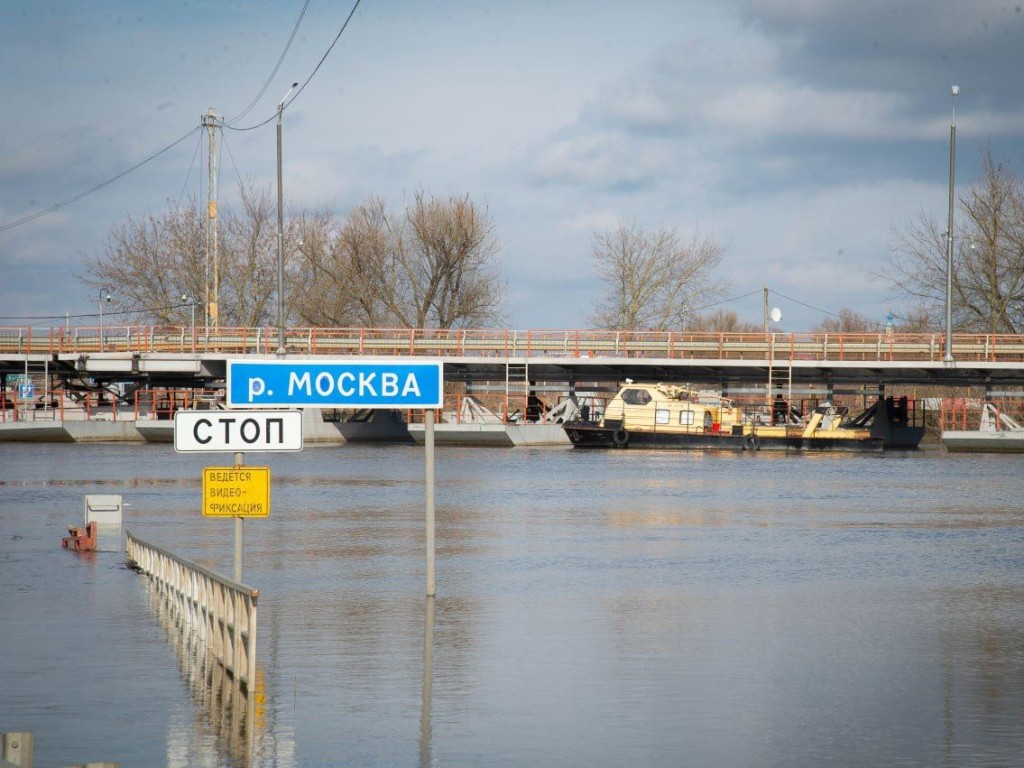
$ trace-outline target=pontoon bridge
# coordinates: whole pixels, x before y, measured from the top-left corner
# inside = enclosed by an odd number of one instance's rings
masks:
[[[1024,381],[1024,335],[963,333],[952,336],[952,360],[946,360],[944,334],[858,333],[757,333],[637,332],[590,330],[291,328],[285,332],[285,354],[290,357],[404,357],[440,359],[444,362],[445,381],[452,391],[451,413],[465,412],[464,396],[489,401],[502,422],[526,410],[530,396],[546,397],[549,403],[578,394],[611,392],[626,379],[682,383],[715,390],[731,396],[769,397],[782,392],[788,399],[805,394],[830,398],[835,394],[882,393],[893,387],[977,388],[987,397],[1020,396]],[[187,326],[109,325],[98,327],[0,327],[0,398],[21,407],[61,408],[69,396],[88,409],[91,397],[97,407],[105,396],[111,408],[131,409],[126,393],[136,392],[135,418],[156,417],[157,395],[148,399],[149,414],[141,414],[137,392],[174,392],[171,408],[189,407],[199,399],[219,400],[229,359],[277,358],[277,328],[192,328]],[[0,420],[9,420],[7,409],[0,409]],[[121,402],[111,402],[114,392],[121,392]]]

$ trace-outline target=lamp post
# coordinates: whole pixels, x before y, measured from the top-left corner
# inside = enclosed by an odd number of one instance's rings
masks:
[[[952,118],[950,132],[949,177],[948,219],[946,250],[946,333],[944,362],[952,363],[954,359],[952,353],[952,296],[953,274],[953,246],[955,161],[956,133],[956,119],[955,102],[960,88],[954,84],[951,88],[952,104]]]
[[[276,354],[283,357],[286,353],[284,293],[284,264],[283,201],[282,164],[282,123],[283,111],[288,98],[299,83],[294,82],[278,105],[276,130],[277,152],[277,202],[278,236],[278,347]]]
[[[111,291],[107,288],[100,288],[98,300],[99,308],[99,341],[100,351],[104,352],[104,336],[103,313],[103,302],[110,303],[112,299]]]
[[[184,293],[181,297],[182,301],[187,301],[190,307],[191,315],[191,350],[194,355],[196,351],[195,314],[196,298]]]

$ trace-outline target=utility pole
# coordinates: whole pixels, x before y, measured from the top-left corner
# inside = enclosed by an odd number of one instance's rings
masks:
[[[208,131],[208,195],[206,233],[206,326],[219,327],[219,264],[217,214],[217,173],[216,134],[219,118],[211,106],[202,118],[202,124]],[[212,283],[211,280],[211,264],[212,266]]]
[[[954,84],[951,88],[952,104],[952,117],[950,129],[948,214],[946,262],[946,301],[945,312],[946,332],[944,362],[948,364],[954,362],[952,351],[952,288],[953,284],[954,216],[955,196],[954,192],[955,176],[956,130],[956,98],[960,88]]]
[[[298,86],[298,82],[294,82],[279,103],[277,109],[276,136],[277,168],[277,229],[278,271],[278,347],[276,353],[280,358],[287,354],[286,339],[284,296],[284,230],[283,197],[282,142],[282,124],[283,112],[287,101],[293,90]]]
[[[763,330],[766,337],[767,337],[769,330],[769,289],[766,287],[763,288]]]

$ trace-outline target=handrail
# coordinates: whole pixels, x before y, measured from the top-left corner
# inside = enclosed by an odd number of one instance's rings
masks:
[[[131,406],[126,404],[108,391],[74,391],[61,387],[43,390],[36,389],[32,398],[20,398],[16,388],[9,391],[0,390],[0,422],[55,422],[75,421],[134,422],[142,419],[159,420],[172,420],[176,411],[194,409],[199,407],[220,408],[224,391],[215,389],[150,387],[137,389],[132,395]]]
[[[150,577],[176,608],[184,620],[181,624],[182,632],[196,631],[217,662],[238,681],[250,689],[256,681],[256,640],[258,589],[234,581],[161,548],[138,539],[128,530],[126,534],[126,550],[128,563]]]
[[[451,329],[363,328],[292,328],[285,333],[288,353],[314,355],[533,358],[537,357],[753,360],[769,355],[774,364],[802,361],[819,362],[944,362],[944,335],[940,333],[743,333],[667,331]],[[115,326],[104,328],[104,353],[172,353],[195,354],[243,354],[272,352],[273,328],[195,328],[176,326]],[[96,354],[101,352],[98,328],[87,326],[70,328],[36,329],[29,327],[0,327],[0,354]],[[955,333],[951,350],[956,362],[1024,363],[1024,334],[989,334]]]

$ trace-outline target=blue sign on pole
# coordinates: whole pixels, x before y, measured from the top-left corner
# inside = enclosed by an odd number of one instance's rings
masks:
[[[227,406],[232,407],[256,407],[387,408],[440,408],[443,404],[443,363],[439,361],[423,361],[409,362],[373,360],[347,361],[278,360],[253,362],[230,359],[227,363]]]

